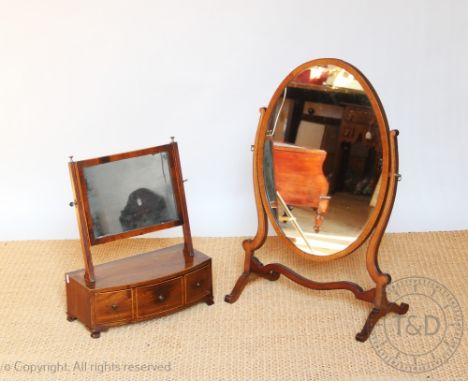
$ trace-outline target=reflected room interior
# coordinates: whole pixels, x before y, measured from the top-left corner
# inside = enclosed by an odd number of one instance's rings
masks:
[[[269,120],[264,152],[264,172],[266,193],[271,210],[283,233],[302,251],[319,256],[326,256],[342,251],[357,239],[376,204],[379,190],[382,155],[378,125],[368,97],[359,82],[344,69],[334,65],[312,66],[302,72],[285,87]]]

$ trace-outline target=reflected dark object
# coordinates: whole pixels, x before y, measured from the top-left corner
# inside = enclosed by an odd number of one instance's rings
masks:
[[[276,191],[273,167],[272,141],[272,140],[266,138],[264,148],[264,167],[265,187],[268,199],[270,204],[276,202]]]
[[[162,151],[126,158],[119,158],[111,161],[106,158],[98,163],[90,162],[83,165],[83,172],[86,194],[89,205],[89,214],[93,232],[93,241],[107,240],[111,236],[141,229],[148,229],[153,226],[178,220],[178,212],[176,205],[172,176],[168,152]]]
[[[128,230],[139,228],[162,223],[166,218],[167,212],[166,203],[163,197],[156,193],[146,188],[140,188],[130,193],[126,206],[122,211],[119,219],[123,229]]]

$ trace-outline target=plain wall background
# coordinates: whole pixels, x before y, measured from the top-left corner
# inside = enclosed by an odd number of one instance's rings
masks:
[[[186,1],[104,1],[0,0],[0,222],[0,240],[78,238],[74,210],[67,206],[72,197],[67,165],[68,154],[82,159],[167,143],[173,135],[179,143],[184,176],[193,236],[226,236],[253,235],[257,225],[252,185],[250,144],[254,141],[259,106],[266,106],[276,87],[291,70],[303,62],[320,57],[337,57],[354,64],[370,79],[384,104],[391,128],[400,129],[400,170],[403,175],[388,231],[458,230],[468,228],[466,197],[468,193],[467,159],[468,135],[468,2],[443,0],[383,1],[368,0],[302,1],[230,1],[208,0]]]

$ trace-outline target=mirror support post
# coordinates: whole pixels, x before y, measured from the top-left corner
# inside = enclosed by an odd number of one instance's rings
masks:
[[[183,184],[184,182],[182,174],[178,145],[173,139],[174,137],[172,137],[171,148],[173,151],[174,164],[174,168],[177,193],[176,194],[178,198],[177,203],[179,207],[183,223],[184,250],[183,250],[185,257],[193,257],[194,253],[190,227],[188,214],[186,202],[184,186]]]
[[[259,108],[260,114],[254,148],[253,170],[254,192],[257,210],[258,225],[256,234],[253,239],[248,239],[243,241],[242,246],[245,252],[243,272],[237,281],[231,293],[225,296],[225,301],[229,303],[234,303],[239,298],[247,283],[251,272],[257,273],[262,276],[272,281],[279,279],[279,273],[273,272],[260,272],[263,265],[254,255],[254,251],[260,248],[266,241],[268,231],[267,216],[262,204],[258,181],[258,162],[262,160],[263,154],[259,149],[261,140],[260,129],[266,110],[266,107]]]
[[[391,275],[381,272],[378,262],[378,252],[382,238],[388,223],[395,199],[397,186],[397,182],[400,176],[398,172],[398,147],[397,142],[398,130],[392,130],[389,135],[390,137],[390,166],[388,188],[385,197],[385,201],[383,209],[368,245],[366,256],[366,265],[369,275],[376,284],[374,292],[373,301],[374,307],[370,313],[361,332],[356,335],[356,340],[363,342],[368,339],[375,325],[379,319],[392,312],[402,315],[408,311],[409,305],[405,303],[398,304],[387,301],[386,291],[386,287],[391,281]]]
[[[80,241],[85,268],[84,269],[84,277],[86,284],[89,288],[94,288],[95,284],[95,278],[94,267],[91,254],[89,235],[85,222],[86,218],[82,206],[82,202],[80,186],[78,180],[78,171],[76,162],[70,159],[69,166],[69,170],[72,181],[74,200],[73,204],[75,208],[79,229]]]
[[[376,308],[379,309],[386,303],[385,291],[385,287],[390,283],[391,279],[390,275],[382,272],[378,264],[378,252],[382,238],[388,223],[395,199],[396,193],[398,169],[397,146],[397,139],[398,131],[393,129],[390,133],[390,166],[388,187],[386,192],[384,205],[379,219],[372,236],[369,241],[366,256],[366,265],[370,276],[376,284],[376,289],[374,303]]]

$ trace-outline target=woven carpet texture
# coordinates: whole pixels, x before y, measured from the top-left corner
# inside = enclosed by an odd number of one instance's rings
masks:
[[[458,342],[456,351],[435,369],[416,372],[403,371],[380,355],[372,341],[359,343],[353,338],[361,329],[371,309],[371,304],[356,300],[350,291],[314,291],[295,284],[283,276],[273,282],[253,276],[237,302],[232,304],[224,303],[224,295],[230,292],[242,270],[244,255],[241,245],[243,238],[194,238],[194,247],[212,257],[215,304],[211,306],[201,303],[172,315],[135,324],[113,328],[92,340],[87,329],[78,321],[66,321],[65,272],[83,268],[79,241],[20,241],[0,242],[0,274],[2,282],[0,317],[0,379],[144,380],[256,380],[367,379],[467,380],[468,376],[468,349],[466,335]],[[391,274],[393,281],[409,277],[425,277],[443,285],[457,300],[465,317],[467,311],[468,231],[389,234],[384,235],[379,256],[381,269]],[[365,247],[345,258],[326,263],[317,263],[290,253],[280,239],[271,236],[256,255],[263,263],[280,262],[316,281],[350,280],[368,288],[374,287],[365,267]],[[180,239],[129,239],[93,247],[95,264],[148,251],[178,243]],[[412,296],[408,314],[423,315],[425,303]],[[394,319],[390,313],[379,325]]]

